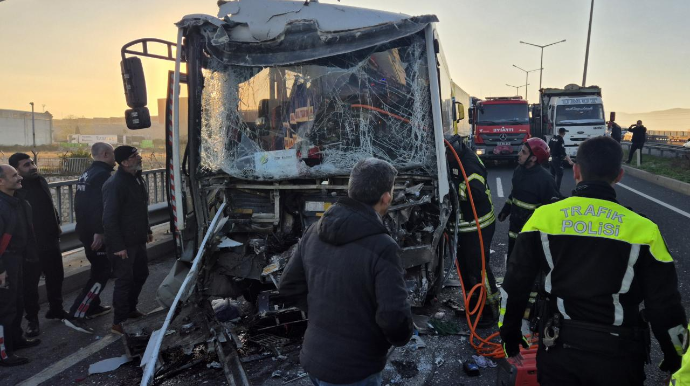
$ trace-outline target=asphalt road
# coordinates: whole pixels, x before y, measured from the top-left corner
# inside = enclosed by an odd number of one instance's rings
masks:
[[[124,355],[124,349],[121,340],[109,341],[109,329],[113,314],[91,321],[98,334],[88,335],[76,332],[57,322],[41,320],[43,342],[39,347],[23,350],[21,354],[32,359],[31,364],[13,369],[0,368],[0,384],[13,385],[28,379],[35,385],[41,374],[48,374],[42,385],[98,384],[103,385],[129,385],[138,383],[141,373],[137,363],[129,363],[110,373],[87,376],[89,365],[101,360]],[[426,347],[419,349],[409,346],[395,350],[384,372],[384,385],[496,385],[497,369],[483,368],[479,377],[467,377],[458,360],[466,360],[474,353],[464,336],[421,335]],[[681,292],[686,310],[690,310],[690,245],[687,241],[690,206],[689,197],[648,183],[632,177],[624,177],[622,185],[616,187],[619,202],[645,215],[657,223],[676,262]],[[286,353],[287,359],[268,358],[244,364],[253,385],[282,385],[299,375],[298,348],[294,347],[293,351]],[[489,180],[496,212],[500,211],[511,189],[512,166],[489,166]],[[172,259],[152,263],[150,267],[151,274],[142,294],[140,307],[142,311],[150,311],[156,307],[155,290],[172,265]],[[221,372],[209,370],[202,364],[179,377],[163,384],[186,384],[195,383],[209,385],[225,384]],[[492,266],[497,277],[502,277],[505,271],[504,260],[507,249],[507,222],[498,222],[492,245]],[[464,319],[453,315],[453,311],[442,304],[443,300],[451,298],[459,301],[458,288],[449,287],[444,289],[435,303],[423,309],[415,310],[418,314],[432,315],[438,311],[445,312],[444,320],[456,322],[466,330]],[[648,385],[661,385],[664,375],[655,368],[662,358],[655,341],[652,364],[647,366]],[[571,169],[565,169],[561,192],[568,197],[575,185]],[[687,213],[679,213],[628,189],[632,189]],[[289,383],[291,385],[311,385],[306,377]],[[112,287],[112,282],[106,288],[104,298],[110,303]],[[69,305],[76,294],[65,295],[65,308]],[[84,360],[73,359],[80,353],[87,353]],[[53,370],[50,366],[61,360],[63,364]],[[492,330],[481,331],[482,336],[488,336]],[[280,374],[272,377],[274,370],[282,370]],[[103,338],[105,344],[98,344]]]

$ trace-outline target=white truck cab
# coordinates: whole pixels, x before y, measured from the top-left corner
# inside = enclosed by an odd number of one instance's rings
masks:
[[[569,85],[562,89],[542,89],[542,95],[543,110],[546,115],[547,129],[544,133],[547,141],[553,136],[558,134],[559,128],[566,128],[564,139],[567,154],[572,158],[576,156],[579,144],[589,138],[606,135],[605,113],[600,88],[596,86],[582,87],[575,85]]]

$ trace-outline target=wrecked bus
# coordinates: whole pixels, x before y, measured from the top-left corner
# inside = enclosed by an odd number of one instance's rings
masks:
[[[128,101],[127,122],[131,129],[146,127],[148,115],[140,57],[153,57],[177,61],[170,79],[167,117],[170,206],[179,261],[166,283],[170,297],[180,301],[179,288],[191,262],[198,265],[193,287],[180,293],[207,298],[244,298],[270,321],[256,319],[262,333],[278,334],[284,323],[294,324],[307,317],[296,309],[282,306],[276,290],[280,275],[304,231],[340,198],[346,196],[350,170],[359,160],[371,156],[388,161],[398,169],[392,205],[383,221],[400,248],[411,305],[420,306],[440,288],[455,251],[454,238],[445,231],[452,209],[443,134],[456,134],[469,104],[469,95],[451,80],[435,28],[436,16],[414,16],[315,2],[263,0],[241,0],[220,4],[218,16],[188,15],[177,23],[179,30],[177,44],[146,38],[123,46],[123,78]],[[180,83],[187,84],[188,144],[180,149]],[[152,55],[149,47],[155,44],[167,45],[168,55]]]

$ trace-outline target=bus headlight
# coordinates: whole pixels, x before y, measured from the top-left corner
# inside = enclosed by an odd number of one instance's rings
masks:
[[[477,149],[476,152],[477,155],[481,155],[485,154],[485,149]]]

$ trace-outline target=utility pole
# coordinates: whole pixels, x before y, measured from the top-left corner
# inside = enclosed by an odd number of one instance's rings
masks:
[[[525,100],[529,99],[528,98],[528,87],[527,89],[528,81],[528,77],[529,73],[538,70],[543,70],[540,68],[536,69],[527,71],[513,64],[513,68],[514,67],[526,73],[525,92]]]
[[[36,142],[35,127],[34,106],[34,102],[30,102],[31,107],[32,111],[32,127],[33,147],[32,152],[34,157],[34,161],[37,165],[38,163],[36,148]]]
[[[594,0],[591,0],[591,2],[589,24],[587,39],[586,52],[585,59],[583,76],[582,87],[586,87],[586,80],[588,63],[588,59],[590,43],[591,31],[592,27],[593,9]]]

